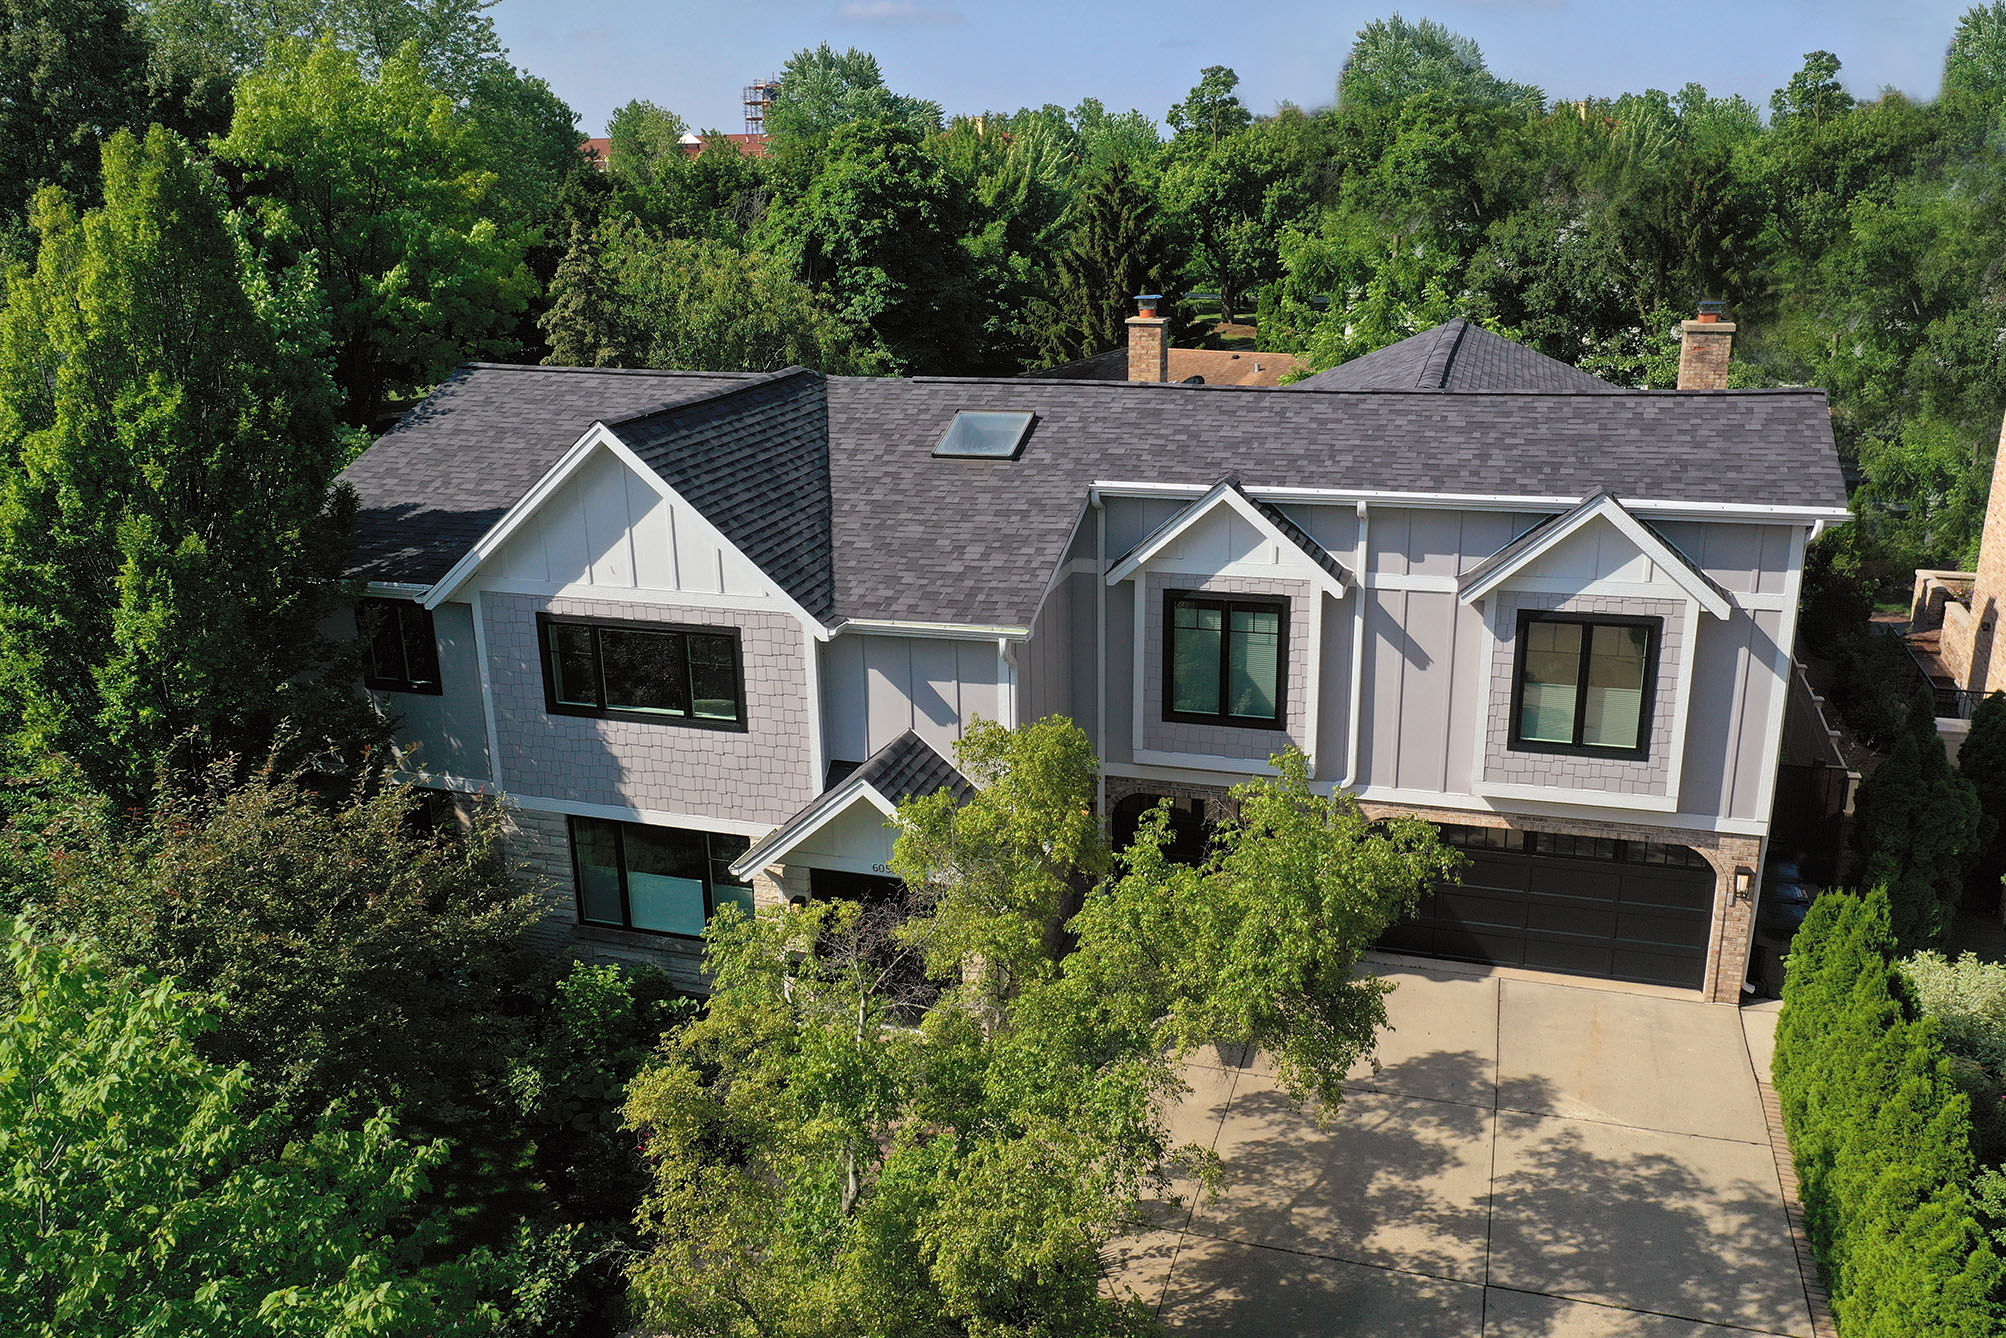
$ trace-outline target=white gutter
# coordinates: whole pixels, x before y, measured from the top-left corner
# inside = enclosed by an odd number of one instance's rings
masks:
[[[1364,584],[1368,554],[1369,509],[1365,500],[1355,501],[1357,523],[1354,568],[1359,585],[1354,603],[1354,619],[1346,766],[1337,788],[1348,791],[1357,785],[1362,721],[1362,688],[1367,622],[1367,594]]]
[[[997,638],[1015,641],[1027,640],[1031,628],[1009,625],[970,624],[853,618],[842,621],[833,629],[832,636],[847,634],[886,635],[959,639],[984,639]]]
[[[1283,486],[1243,485],[1243,491],[1261,501],[1279,502],[1373,503],[1423,509],[1461,509],[1470,508],[1535,511],[1571,508],[1580,504],[1582,497],[1506,494],[1411,492]],[[1677,500],[1622,498],[1623,505],[1634,514],[1650,512],[1669,517],[1811,522],[1819,520],[1842,521],[1852,516],[1846,508],[1759,505],[1740,503],[1705,503]],[[1092,486],[1105,495],[1172,500],[1204,496],[1212,485],[1127,481],[1096,481]]]
[[[1096,514],[1097,544],[1096,578],[1094,585],[1096,596],[1096,753],[1101,765],[1097,769],[1096,811],[1104,825],[1109,821],[1106,798],[1107,722],[1107,652],[1106,623],[1107,583],[1101,577],[1107,569],[1106,535],[1106,511],[1098,488],[1089,488],[1088,504]]]

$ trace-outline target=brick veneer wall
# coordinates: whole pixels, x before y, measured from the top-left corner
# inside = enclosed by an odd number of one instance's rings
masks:
[[[1982,533],[1979,558],[1970,603],[1971,648],[1965,652],[1964,681],[1970,689],[1978,691],[2006,690],[2006,647],[1999,646],[1998,623],[2006,614],[2006,464],[1995,463]],[[2006,460],[2006,426],[2002,426],[2000,460]]]
[[[1679,743],[1672,736],[1686,609],[1679,601],[1537,594],[1504,589],[1493,595],[1488,619],[1499,644],[1493,658],[1482,779],[1495,783],[1540,785],[1623,794],[1662,796],[1668,794],[1672,751]],[[1519,612],[1527,609],[1661,618],[1662,622],[1647,755],[1639,760],[1514,750],[1509,747],[1514,676],[1519,649],[1516,640]]]
[[[813,722],[801,626],[788,614],[489,593],[482,595],[502,778],[510,791],[587,803],[780,823],[819,792],[810,764]],[[748,726],[744,732],[551,714],[547,711],[535,616],[537,612],[737,628],[741,634]]]
[[[1731,322],[1688,320],[1682,323],[1681,334],[1682,338],[1677,383],[1678,390],[1725,390],[1728,386],[1732,340],[1737,327]]]
[[[1157,573],[1146,573],[1143,660],[1143,748],[1154,750],[1263,761],[1292,742],[1308,753],[1307,737],[1308,655],[1313,587],[1301,581]],[[1284,650],[1286,683],[1283,730],[1171,722],[1163,719],[1165,637],[1163,625],[1165,592],[1174,589],[1221,595],[1247,595],[1285,598],[1288,603],[1288,643]]]

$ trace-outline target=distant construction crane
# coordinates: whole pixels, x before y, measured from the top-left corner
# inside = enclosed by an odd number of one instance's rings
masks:
[[[771,76],[746,86],[743,91],[744,121],[745,134],[762,136],[765,132],[765,119],[778,91],[780,82],[778,76]]]

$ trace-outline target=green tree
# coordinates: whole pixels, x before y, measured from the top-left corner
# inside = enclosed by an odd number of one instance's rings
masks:
[[[1891,908],[1893,931],[1902,953],[1938,947],[1954,913],[1980,833],[1981,810],[1974,786],[1953,771],[1935,727],[1931,700],[1926,692],[1917,696],[1891,752],[1860,787],[1855,810],[1854,840],[1859,862],[1853,879],[1860,886],[1885,889]]]
[[[125,0],[0,0],[0,243],[18,227],[22,213],[39,186],[55,185],[84,200],[96,199],[101,142],[116,131],[140,126],[145,110],[147,44],[141,24]]]
[[[1946,55],[1942,82],[1946,96],[1968,95],[1997,105],[2006,94],[2006,0],[1994,0],[1989,4],[1973,5],[1960,19]]]
[[[2002,876],[2006,876],[2006,693],[1992,692],[1982,699],[1973,710],[1969,731],[1959,750],[1957,772],[1975,791],[1980,819],[1971,867],[1974,885],[1989,896],[1997,894]]]
[[[65,834],[64,849],[27,893],[58,923],[89,940],[108,961],[135,970],[156,970],[222,1001],[221,1016],[200,1047],[219,1063],[247,1065],[251,1095],[290,1118],[307,1118],[338,1098],[397,1105],[431,1133],[464,1125],[497,1099],[519,1030],[509,1019],[534,906],[511,886],[502,859],[498,818],[484,815],[468,833],[426,835],[413,830],[414,794],[396,788],[339,800],[260,775],[239,784],[219,767],[194,794],[160,794],[139,826],[83,819]]]
[[[241,172],[257,239],[275,270],[311,263],[328,308],[335,374],[347,421],[362,426],[375,420],[388,397],[426,388],[463,359],[508,351],[514,318],[523,311],[534,286],[524,262],[529,235],[518,225],[497,221],[497,177],[477,128],[426,77],[413,50],[391,57],[373,79],[355,55],[326,42],[311,47],[295,41],[276,49],[267,65],[240,82],[231,133],[215,145],[220,160]]]
[[[641,1217],[651,1249],[634,1274],[646,1321],[671,1332],[721,1334],[1118,1334],[1150,1331],[1145,1310],[1102,1294],[1099,1250],[1131,1226],[1139,1199],[1160,1189],[1170,1141],[1158,1111],[1180,1087],[1175,1056],[1202,1041],[1255,1043],[1277,1054],[1291,1089],[1329,1101],[1382,1022],[1384,984],[1354,974],[1356,955],[1451,860],[1425,823],[1368,824],[1348,798],[1312,795],[1300,755],[1280,757],[1281,776],[1237,787],[1239,817],[1204,870],[1173,870],[1160,855],[1168,827],[1156,816],[1117,876],[1106,876],[1107,847],[1090,812],[1094,759],[1078,729],[1056,717],[1015,731],[973,730],[958,755],[986,787],[961,810],[940,796],[903,805],[893,863],[914,891],[896,946],[927,961],[932,990],[916,994],[854,904],[720,917],[707,939],[715,990],[705,1015],[672,1038],[632,1087],[628,1115],[646,1140],[655,1180]]]
[[[1187,94],[1185,99],[1171,108],[1166,118],[1175,135],[1195,137],[1215,148],[1225,139],[1251,123],[1252,115],[1236,93],[1240,78],[1230,67],[1212,66],[1202,70],[1199,82]]]
[[[1446,93],[1455,102],[1479,106],[1510,106],[1537,111],[1545,97],[1537,87],[1501,80],[1489,71],[1476,41],[1427,19],[1411,22],[1396,14],[1387,19],[1372,21],[1358,32],[1336,87],[1341,107],[1349,111],[1366,111],[1402,104],[1421,92]]]
[[[320,635],[349,552],[353,502],[331,487],[337,467],[325,377],[309,350],[319,338],[311,303],[245,269],[215,180],[175,137],[156,129],[142,142],[121,134],[104,151],[105,207],[79,217],[60,196],[44,196],[36,216],[42,244],[36,269],[16,268],[0,323],[0,686],[11,722],[34,747],[69,755],[95,787],[127,803],[145,796],[160,764],[191,766],[210,754],[258,758],[284,737],[300,755],[369,738],[353,696]]]
[[[616,277],[597,229],[581,219],[571,222],[569,244],[550,285],[548,306],[537,320],[551,350],[543,361],[549,365],[591,367],[628,365]]]
[[[7,984],[0,997],[0,1253],[0,1328],[24,1338],[112,1338],[155,1333],[204,1338],[323,1335],[328,1338],[479,1332],[481,1326],[464,1263],[424,1264],[432,1227],[411,1215],[445,1149],[404,1140],[385,1112],[354,1125],[330,1110],[301,1137],[280,1145],[268,1120],[245,1114],[247,1075],[242,1067],[218,1067],[197,1051],[207,1019],[173,984],[114,974],[94,952],[7,923]]]
[[[1177,265],[1171,241],[1155,201],[1125,159],[1116,159],[1081,182],[1065,219],[1068,237],[1056,258],[1056,290],[1049,306],[1046,352],[1051,362],[1065,362],[1122,346],[1133,296],[1155,292],[1176,303]]]
[[[918,137],[941,129],[942,115],[938,103],[893,93],[886,87],[878,61],[871,54],[852,47],[839,53],[826,42],[815,48],[797,51],[784,66],[774,100],[766,115],[766,129],[778,154],[816,153],[840,127],[870,119],[890,120]]]
[[[852,353],[851,337],[808,288],[795,279],[784,264],[765,254],[743,252],[718,242],[651,238],[631,226],[619,232],[609,246],[615,270],[620,346],[631,361],[621,365],[727,371],[770,371],[796,364],[835,374],[862,369],[870,364]]]
[[[848,340],[863,350],[881,350],[891,370],[905,374],[952,372],[964,369],[974,348],[973,318],[969,306],[969,256],[959,243],[968,230],[967,200],[955,192],[951,179],[909,125],[881,118],[846,124],[829,136],[825,164],[804,194],[777,207],[768,217],[766,233],[776,252],[791,259],[798,276],[825,301]]]
[[[1838,79],[1842,64],[1838,57],[1829,52],[1821,50],[1805,53],[1803,65],[1784,88],[1778,90],[1771,96],[1772,124],[1780,124],[1800,118],[1822,121],[1842,116],[1853,108],[1854,100]]]

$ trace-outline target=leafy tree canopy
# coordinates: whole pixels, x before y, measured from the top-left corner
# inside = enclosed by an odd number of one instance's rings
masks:
[[[292,284],[275,289],[245,257],[224,216],[220,187],[177,138],[156,128],[143,142],[121,133],[104,150],[105,206],[82,215],[53,192],[38,204],[39,261],[13,271],[0,324],[0,700],[34,746],[70,756],[96,788],[131,803],[151,787],[157,766],[227,753],[256,758],[288,734],[294,747],[317,750],[369,738],[342,678],[321,679],[330,651],[319,632],[349,555],[353,502],[332,488],[337,468],[325,375],[311,354],[321,331],[318,304]]]
[[[1428,19],[1408,21],[1396,13],[1389,18],[1370,21],[1358,34],[1339,78],[1337,92],[1341,109],[1363,111],[1395,105],[1423,92],[1440,92],[1461,103],[1539,110],[1545,94],[1536,87],[1503,80],[1489,72],[1477,42]]]

